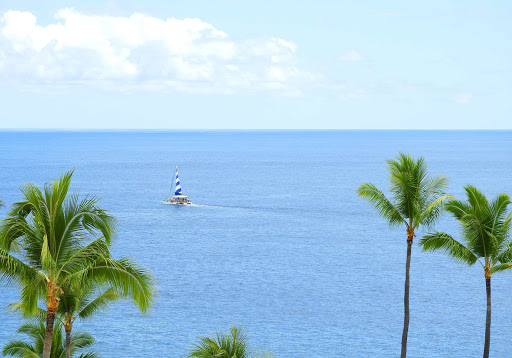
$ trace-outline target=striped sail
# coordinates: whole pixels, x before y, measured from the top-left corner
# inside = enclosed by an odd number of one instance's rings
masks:
[[[178,174],[178,170],[176,165],[176,170],[175,172],[176,176],[175,181],[176,179],[175,188],[175,194],[173,195],[182,195],[182,190],[180,184]]]

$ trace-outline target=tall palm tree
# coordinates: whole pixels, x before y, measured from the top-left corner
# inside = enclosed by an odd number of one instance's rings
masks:
[[[34,184],[24,184],[21,189],[24,196],[24,201],[13,204],[0,229],[0,274],[10,280],[17,280],[22,287],[20,299],[25,314],[37,314],[39,300],[46,299],[46,330],[43,353],[43,358],[50,358],[53,327],[64,287],[78,288],[93,282],[105,282],[119,290],[123,295],[131,297],[145,309],[152,305],[154,280],[145,269],[138,267],[130,260],[126,258],[115,260],[110,257],[109,247],[113,232],[113,218],[97,206],[96,197],[80,199],[77,193],[68,193],[73,171],[62,174],[60,180],[45,185],[43,192]],[[8,251],[18,251],[20,255],[12,256]]]
[[[26,323],[18,329],[18,333],[22,333],[30,337],[31,343],[20,339],[15,339],[8,342],[3,348],[2,355],[7,356],[23,358],[38,358],[43,354],[44,338],[46,329],[44,321]],[[95,341],[91,335],[85,332],[79,332],[72,335],[71,340],[71,357],[77,357],[78,353],[93,346]],[[63,341],[62,326],[59,322],[54,327],[53,336],[52,338],[53,342],[50,355],[51,358],[64,358],[65,354],[65,346]],[[97,353],[91,351],[80,354],[77,358],[95,358],[99,357]]]
[[[358,188],[358,195],[370,202],[378,211],[380,215],[392,226],[404,225],[406,229],[407,250],[404,301],[404,319],[401,352],[401,357],[406,358],[409,321],[409,288],[410,280],[409,276],[412,244],[415,233],[419,226],[424,225],[428,226],[433,224],[441,213],[443,201],[450,197],[444,193],[449,179],[444,176],[429,177],[427,173],[427,166],[423,157],[416,160],[407,155],[400,153],[397,159],[387,161],[389,173],[391,198],[387,198],[373,183],[365,183]]]
[[[271,358],[275,357],[271,353],[265,352],[252,352],[248,349],[247,342],[247,337],[239,327],[231,326],[229,334],[218,333],[213,337],[199,337],[200,343],[195,345],[194,349],[189,354],[186,358]]]
[[[498,195],[494,201],[489,202],[485,196],[473,186],[465,186],[467,201],[451,200],[446,204],[446,209],[461,223],[464,243],[458,241],[448,234],[441,232],[430,233],[419,241],[424,250],[441,250],[460,261],[471,266],[478,261],[482,265],[486,282],[487,308],[483,358],[489,358],[491,318],[491,274],[512,268],[512,241],[510,241],[510,229],[512,217],[512,212],[507,215],[507,207],[511,202],[509,196],[505,194]]]

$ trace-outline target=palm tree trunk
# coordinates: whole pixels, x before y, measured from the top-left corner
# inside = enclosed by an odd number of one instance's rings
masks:
[[[490,278],[486,278],[486,282],[487,304],[486,323],[485,338],[484,349],[483,358],[488,358],[489,356],[490,344],[490,338],[491,316],[491,278],[489,277]]]
[[[43,353],[43,358],[50,358],[51,354],[52,343],[54,326],[55,314],[55,312],[48,311],[47,314],[46,325],[46,329],[44,342]]]
[[[58,308],[59,300],[60,300],[57,296],[58,293],[63,291],[52,281],[50,274],[50,278],[47,284],[47,311],[46,328],[44,344],[43,349],[43,358],[50,358],[53,338],[54,322],[56,313]]]
[[[406,272],[405,284],[404,297],[404,324],[402,338],[401,354],[401,358],[405,358],[407,353],[407,345],[409,322],[409,283],[410,281],[409,276],[411,256],[412,246],[412,240],[408,239],[407,242],[407,249]]]
[[[70,358],[71,356],[71,327],[65,326],[66,338],[65,346],[66,352],[66,358]]]

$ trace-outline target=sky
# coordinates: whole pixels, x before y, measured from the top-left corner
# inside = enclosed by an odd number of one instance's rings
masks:
[[[512,1],[389,1],[293,0],[267,1],[219,0],[175,1],[170,0],[76,1],[54,0],[50,1],[2,0],[0,4],[0,129],[512,129],[512,21]]]

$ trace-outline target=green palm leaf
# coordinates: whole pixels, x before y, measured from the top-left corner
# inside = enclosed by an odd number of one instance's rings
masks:
[[[217,332],[214,337],[199,337],[200,342],[195,346],[187,356],[189,358],[271,358],[275,356],[268,352],[257,352],[249,350],[247,341],[247,337],[241,329],[235,326],[231,326],[229,334],[225,334]]]
[[[1,355],[6,356],[25,358],[40,358],[40,355],[35,352],[35,347],[29,343],[27,343],[21,340],[12,340],[5,345]]]
[[[109,304],[118,300],[123,297],[119,292],[112,288],[109,288],[102,293],[98,296],[91,300],[83,302],[84,306],[80,310],[78,313],[78,316],[83,319],[92,317],[92,316],[109,306]]]
[[[447,253],[452,257],[463,262],[467,263],[468,265],[472,265],[479,259],[465,246],[459,242],[449,235],[445,233],[439,232],[435,232],[424,236],[420,241],[420,245],[422,245],[424,250],[428,251],[441,250]]]
[[[379,215],[386,219],[390,225],[398,225],[402,223],[407,223],[400,213],[398,209],[389,201],[381,191],[377,189],[375,185],[371,183],[365,183],[359,187],[358,191],[358,195],[362,197],[368,201],[376,208],[379,213]]]
[[[100,260],[97,260],[79,271],[69,274],[68,278],[73,282],[88,282],[96,280],[104,282],[121,294],[124,297],[129,297],[135,302],[143,313],[154,304],[154,287],[155,281],[148,270],[137,265],[130,258],[124,258],[117,260],[104,257]]]

